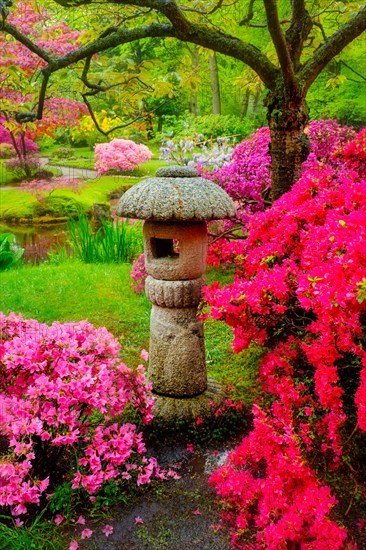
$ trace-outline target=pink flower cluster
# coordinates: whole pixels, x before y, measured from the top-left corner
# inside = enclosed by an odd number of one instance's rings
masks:
[[[47,489],[52,491],[60,475],[57,464],[61,459],[75,461],[70,465],[72,488],[77,489],[82,487],[91,495],[95,494],[107,480],[113,480],[117,483],[130,480],[138,485],[149,483],[153,475],[165,478],[154,458],[147,458],[142,437],[135,424],[120,421],[125,408],[133,407],[143,422],[148,423],[152,418],[153,399],[141,365],[135,373],[118,359],[119,344],[105,328],[95,328],[86,321],[61,324],[57,322],[50,326],[12,314],[6,316],[0,313],[0,435],[8,439],[8,452],[0,457],[0,506],[9,507],[13,515],[25,514],[29,503],[39,504]]]
[[[145,257],[142,253],[133,263],[131,273],[131,277],[133,281],[131,285],[134,291],[138,294],[142,293],[144,291],[147,274],[145,266]]]
[[[204,292],[213,317],[224,321],[234,329],[234,349],[237,353],[256,341],[270,349],[261,362],[260,380],[265,400],[254,405],[254,428],[233,453],[227,465],[214,474],[212,481],[226,504],[228,519],[235,522],[233,541],[238,547],[247,548],[239,539],[253,524],[258,532],[256,546],[276,550],[284,542],[302,544],[321,550],[328,548],[343,548],[347,533],[330,519],[329,512],[336,502],[329,489],[319,482],[310,465],[312,456],[320,454],[332,469],[337,468],[345,451],[342,442],[342,429],[346,421],[351,422],[343,397],[347,390],[347,398],[353,397],[359,429],[366,431],[366,352],[362,344],[366,306],[366,301],[360,298],[360,288],[365,280],[366,266],[365,248],[366,236],[366,181],[356,169],[361,164],[366,148],[366,132],[361,132],[344,150],[343,156],[337,153],[337,163],[329,164],[313,160],[291,191],[276,201],[270,209],[253,217],[248,226],[248,239],[240,243],[225,243],[226,260],[231,258],[238,268],[233,284],[222,288],[216,283]],[[342,376],[343,367],[347,367],[347,381]]]
[[[10,145],[14,148],[10,133],[4,126],[5,119],[2,117],[0,117],[0,143],[5,143]],[[24,137],[24,143],[27,153],[38,153],[39,149],[38,145],[34,141],[28,137]],[[18,149],[22,149],[21,137],[17,136],[16,135],[15,139]],[[15,155],[15,150],[14,153]]]
[[[145,145],[137,144],[131,140],[119,139],[114,139],[108,143],[97,144],[95,147],[95,157],[96,161],[95,168],[98,174],[101,175],[106,173],[111,170],[131,171],[143,163],[151,159],[152,155],[151,151]]]
[[[230,196],[236,203],[238,221],[246,225],[254,214],[265,209],[266,203],[270,196],[272,174],[271,169],[270,144],[270,135],[269,128],[264,127],[259,129],[234,149],[230,162],[221,168],[211,172],[200,167],[203,176],[217,182]],[[310,163],[315,159],[330,162],[333,154],[354,138],[355,134],[354,130],[346,126],[342,126],[333,120],[311,121],[306,130],[311,144],[311,153],[309,157]],[[306,161],[303,168],[309,165]]]
[[[52,191],[63,188],[69,188],[74,192],[78,192],[81,184],[82,183],[80,179],[64,177],[54,177],[50,179],[41,179],[25,180],[20,184],[19,189],[28,192],[33,193],[40,198],[43,196],[43,193],[52,193]]]

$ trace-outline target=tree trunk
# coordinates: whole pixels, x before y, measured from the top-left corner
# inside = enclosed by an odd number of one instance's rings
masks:
[[[255,97],[254,95],[253,109],[253,113],[255,113],[257,111],[261,94],[262,91],[260,87],[259,87],[256,92]]]
[[[221,114],[221,104],[220,91],[219,74],[218,69],[216,52],[211,52],[209,55],[210,77],[212,94],[212,114],[217,115]]]
[[[193,82],[191,87],[190,104],[190,112],[197,117],[199,113],[198,100],[197,85]],[[199,56],[198,49],[195,44],[192,50],[192,72],[194,75],[198,73],[199,69]]]
[[[288,98],[280,98],[276,92],[270,92],[266,99],[266,104],[268,109],[267,114],[271,137],[270,152],[272,160],[272,193],[275,200],[290,190],[294,183],[298,180],[301,173],[302,164],[306,159],[310,151],[310,144],[309,140],[304,132],[304,130],[309,119],[308,114],[308,110],[302,97]]]
[[[157,130],[160,134],[162,132],[163,126],[163,117],[162,115],[158,115],[158,123]]]
[[[249,104],[250,95],[250,91],[248,88],[244,93],[243,95],[241,108],[240,113],[240,119],[241,121],[247,116]]]

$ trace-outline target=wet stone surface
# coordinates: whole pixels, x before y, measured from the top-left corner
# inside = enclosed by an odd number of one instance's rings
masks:
[[[99,550],[183,550],[187,549],[202,550],[231,550],[228,532],[224,529],[214,529],[212,525],[218,526],[221,511],[215,502],[215,493],[208,484],[210,473],[223,463],[227,455],[227,449],[211,450],[203,453],[197,452],[187,452],[186,448],[176,446],[159,451],[159,463],[162,468],[173,468],[182,478],[175,481],[162,482],[157,489],[153,488],[135,499],[133,503],[118,510],[114,509],[110,519],[105,519],[100,527],[88,521],[88,527],[94,530],[91,541],[82,541],[79,548],[91,548]],[[114,532],[107,538],[101,530],[105,524],[113,526]],[[136,518],[141,518],[143,523],[136,523]]]

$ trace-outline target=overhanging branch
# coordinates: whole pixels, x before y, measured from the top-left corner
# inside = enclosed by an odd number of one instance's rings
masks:
[[[304,92],[306,92],[319,74],[328,63],[335,57],[349,44],[366,30],[366,8],[363,8],[360,12],[331,36],[328,39],[314,54],[312,58],[307,61],[298,75],[303,85]]]

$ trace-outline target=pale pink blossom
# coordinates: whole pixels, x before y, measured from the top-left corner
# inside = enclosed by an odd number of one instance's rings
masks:
[[[134,523],[137,525],[142,524],[144,523],[143,519],[139,516],[135,517]]]
[[[114,529],[112,526],[108,525],[106,525],[102,530],[106,537],[110,536],[113,533]]]
[[[87,529],[84,529],[81,533],[81,537],[82,539],[86,539],[91,537],[93,532],[91,529],[85,528]]]

